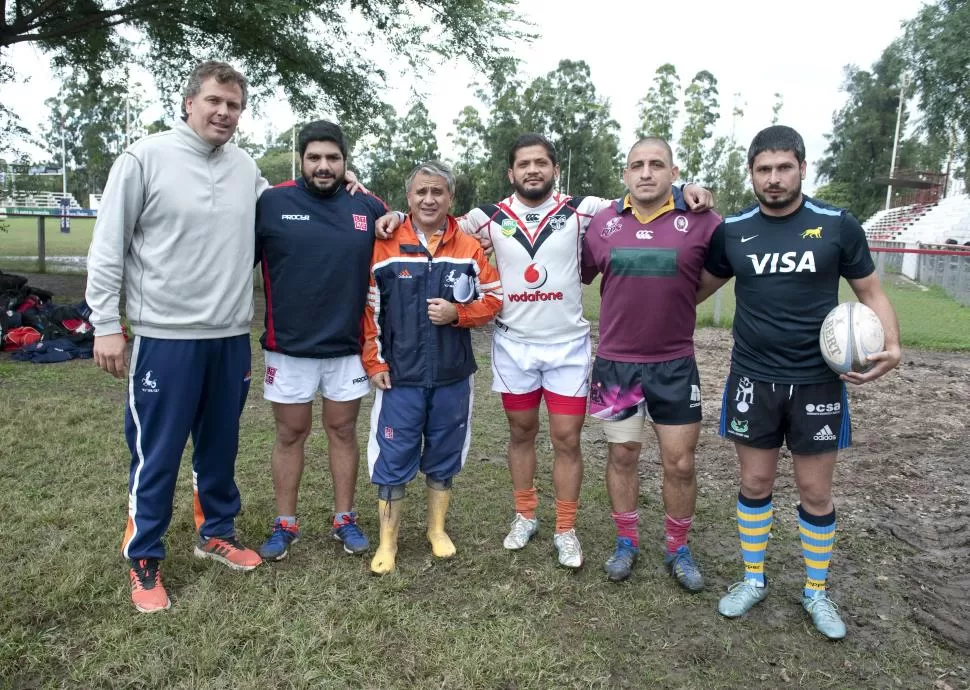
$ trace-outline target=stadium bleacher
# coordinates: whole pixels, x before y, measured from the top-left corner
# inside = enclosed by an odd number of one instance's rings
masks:
[[[70,208],[75,209],[82,208],[71,193],[64,194],[60,192],[39,192],[19,191],[10,196],[6,197],[0,200],[0,206],[5,207],[20,207],[60,209],[60,198],[67,198],[70,203]]]
[[[880,241],[901,242],[909,245],[924,244],[942,244],[948,239],[954,239],[960,244],[970,239],[970,197],[965,194],[955,194],[942,199],[932,204],[916,204],[879,211],[862,224],[869,241]]]

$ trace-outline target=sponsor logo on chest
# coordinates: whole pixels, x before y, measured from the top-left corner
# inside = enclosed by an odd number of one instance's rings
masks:
[[[781,253],[751,254],[745,255],[751,260],[755,275],[782,273],[796,273],[805,272],[816,273],[815,257],[812,251],[797,252],[793,251]]]

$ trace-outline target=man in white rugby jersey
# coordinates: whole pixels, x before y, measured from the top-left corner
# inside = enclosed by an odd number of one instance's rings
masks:
[[[459,220],[463,230],[491,243],[505,293],[502,310],[495,321],[492,350],[493,390],[501,394],[510,429],[508,464],[512,480],[515,517],[503,545],[508,550],[521,550],[538,531],[535,440],[539,430],[539,403],[544,397],[549,417],[549,434],[553,449],[553,477],[556,511],[556,527],[553,540],[561,566],[578,569],[583,563],[582,549],[574,528],[583,474],[580,435],[585,418],[589,376],[592,362],[589,324],[583,315],[579,260],[583,235],[592,217],[613,201],[596,197],[574,197],[554,191],[560,172],[554,144],[539,134],[529,133],[519,136],[510,149],[508,177],[515,194],[497,203],[474,208]],[[714,204],[710,192],[693,185],[684,198],[693,210],[706,210]],[[378,221],[378,236],[385,226],[390,233],[399,219],[386,216],[387,222]]]

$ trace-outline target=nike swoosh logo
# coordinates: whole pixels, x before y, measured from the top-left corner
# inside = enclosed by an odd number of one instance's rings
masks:
[[[757,235],[753,235],[755,236],[747,237],[743,237],[743,235],[740,239],[741,243],[744,243],[750,240],[754,239],[759,236]]]

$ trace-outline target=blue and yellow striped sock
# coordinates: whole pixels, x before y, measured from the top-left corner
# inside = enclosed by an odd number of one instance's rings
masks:
[[[825,591],[828,568],[834,546],[836,527],[836,514],[834,508],[829,514],[822,516],[810,515],[800,504],[798,507],[799,529],[806,570],[806,581],[804,589],[804,596],[809,597]]]
[[[764,559],[773,520],[772,495],[759,499],[750,499],[739,492],[737,507],[737,522],[742,556],[745,566],[745,580],[754,582],[759,586],[765,586]]]

